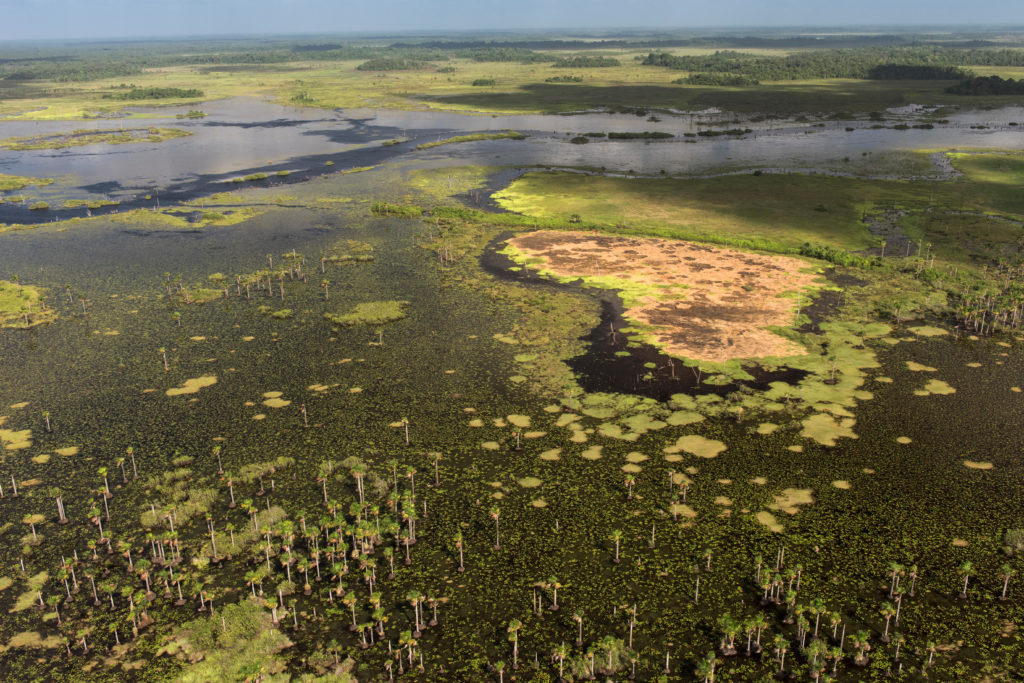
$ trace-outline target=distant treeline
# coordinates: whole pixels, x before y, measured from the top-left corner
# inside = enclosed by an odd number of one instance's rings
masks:
[[[1017,95],[1024,94],[1024,79],[1017,80],[1013,79],[1004,79],[998,76],[990,76],[988,77],[977,77],[966,79],[956,85],[947,88],[946,92],[954,94],[967,95]]]
[[[616,59],[602,56],[591,56],[575,55],[577,56],[565,57],[556,59],[552,66],[558,68],[593,68],[616,67],[621,65],[620,61]]]
[[[708,55],[674,55],[667,52],[651,52],[642,60],[642,64],[703,73],[725,73],[745,76],[758,81],[775,81],[832,78],[860,78],[957,79],[972,75],[958,68],[971,65],[994,66],[1024,66],[1024,51],[1000,49],[953,49],[927,46],[923,47],[843,49],[801,52],[786,56],[773,57],[727,50]]]
[[[759,81],[744,75],[721,72],[719,73],[694,73],[684,78],[676,79],[673,83],[677,84],[710,86],[748,86],[759,85]]]
[[[145,41],[74,46],[0,46],[0,81],[83,81],[131,76],[152,68],[187,65],[221,66],[277,64],[300,61],[360,61],[381,59],[420,62],[443,62],[455,57],[482,62],[552,63],[569,68],[586,66],[577,60],[596,59],[594,66],[611,65],[612,57],[557,56],[556,49],[583,53],[614,48],[653,49],[646,63],[702,73],[726,72],[762,81],[833,77],[868,77],[871,69],[885,65],[947,67],[1024,65],[1024,51],[998,48],[1005,44],[979,40],[940,42],[926,42],[912,36],[791,36],[769,37],[731,36],[601,40],[571,40],[449,41],[397,42],[387,46],[359,43],[313,42],[306,44],[283,40],[221,39],[186,41]],[[710,56],[673,56],[665,50],[676,47],[721,47],[727,50]],[[784,57],[769,57],[734,51],[755,48],[799,49],[818,48]]]
[[[356,67],[357,70],[366,71],[389,71],[421,69],[431,65],[423,61],[399,58],[389,58],[383,57],[368,60]]]
[[[157,87],[137,88],[133,87],[127,92],[109,94],[104,94],[103,98],[107,99],[124,100],[143,100],[160,99],[183,98],[196,98],[204,96],[204,91],[197,89],[185,89],[170,87]]]
[[[904,46],[931,44],[927,38],[904,35],[840,35],[818,36],[785,36],[773,37],[721,35],[683,38],[672,38],[592,40],[546,40],[542,39],[497,41],[473,40],[462,41],[436,40],[417,42],[398,42],[390,44],[392,48],[431,48],[453,50],[496,47],[535,50],[597,50],[615,48],[672,47],[709,47],[785,49],[794,48],[806,48]],[[964,40],[960,41],[942,41],[942,46],[956,48],[980,48],[1005,46],[1011,43],[983,40]]]

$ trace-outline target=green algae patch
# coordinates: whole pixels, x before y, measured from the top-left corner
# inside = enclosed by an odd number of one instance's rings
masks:
[[[69,446],[55,449],[55,452],[59,455],[66,457],[77,455],[80,452],[80,448],[77,446]]]
[[[975,461],[969,460],[965,460],[963,463],[965,467],[970,469],[981,470],[990,470],[994,468],[993,463],[989,462]]]
[[[709,459],[714,458],[727,449],[727,446],[721,441],[709,439],[699,435],[686,435],[679,438],[674,445],[662,449],[667,454],[678,454],[681,450],[697,457]]]
[[[768,528],[769,531],[776,533],[780,533],[784,531],[784,527],[771,512],[765,511],[761,511],[757,513],[756,518],[758,522]]]
[[[918,326],[909,328],[909,331],[916,335],[923,337],[935,337],[948,335],[949,331],[933,326]]]
[[[46,291],[41,288],[0,279],[0,328],[29,329],[36,326],[52,322],[57,319],[57,312],[46,307],[43,301]]]
[[[779,425],[772,423],[760,423],[755,430],[756,433],[762,435],[769,435],[773,433],[779,429]]]
[[[406,317],[406,309],[409,305],[409,301],[395,300],[369,302],[358,304],[350,313],[340,314],[325,313],[324,317],[332,323],[343,326],[362,325],[379,325],[397,321]]]
[[[548,504],[546,500],[542,497],[537,498],[531,501],[531,505],[536,508],[546,508]]]
[[[599,445],[595,445],[585,450],[580,454],[582,458],[593,461],[601,459],[603,447]]]
[[[814,504],[813,489],[785,488],[779,494],[775,495],[773,503],[768,506],[769,510],[780,511],[790,515],[796,514],[799,510],[799,506]]]
[[[217,377],[214,375],[207,375],[196,378],[189,379],[184,382],[182,386],[173,388],[166,390],[165,394],[169,396],[175,396],[187,394],[197,394],[200,389],[211,386],[217,383]]]
[[[836,480],[830,483],[834,487],[841,490],[848,490],[852,488],[852,486],[850,482],[846,480]]]
[[[539,454],[539,458],[546,461],[555,461],[560,460],[562,449],[560,448],[553,448],[545,451]]]
[[[513,414],[506,417],[507,422],[517,427],[526,428],[531,425],[531,420],[529,416],[523,415]]]
[[[915,396],[944,395],[954,394],[956,389],[944,381],[935,379],[928,382],[922,389],[913,391]]]
[[[19,430],[10,430],[0,429],[0,442],[5,450],[9,451],[26,449],[32,445],[32,433],[31,429]]]
[[[538,487],[543,483],[541,479],[532,476],[530,477],[525,477],[517,480],[517,482],[521,487],[526,488],[534,488]]]
[[[48,178],[39,178],[13,175],[0,173],[0,192],[6,191],[19,190],[31,185],[36,186],[43,186],[52,184],[55,180]]]
[[[120,129],[111,131],[96,129],[80,129],[65,133],[48,135],[13,137],[0,139],[0,148],[21,151],[27,150],[58,149],[97,144],[155,143],[181,137],[192,136],[191,132],[178,128],[147,127],[147,128]]]
[[[907,361],[906,363],[908,370],[915,372],[935,372],[938,370],[936,368],[928,366],[912,361]]]
[[[416,150],[422,150],[429,149],[445,145],[486,140],[510,139],[517,140],[522,140],[526,138],[526,135],[513,131],[504,131],[506,132],[488,133],[479,133],[455,136],[444,139],[421,144],[415,147]]]
[[[912,443],[912,438],[904,436],[900,436],[895,439],[898,444],[906,445]]]
[[[279,397],[274,397],[264,400],[262,403],[268,407],[275,408],[282,408],[287,406],[293,403],[289,400],[283,399]]]
[[[677,426],[684,426],[702,421],[706,418],[696,411],[683,410],[674,411],[664,420],[668,425]]]
[[[831,447],[836,445],[836,440],[840,438],[858,438],[852,429],[856,422],[854,418],[841,418],[837,419],[825,413],[819,413],[809,417],[802,422],[803,428],[799,435],[813,440],[822,445]]]

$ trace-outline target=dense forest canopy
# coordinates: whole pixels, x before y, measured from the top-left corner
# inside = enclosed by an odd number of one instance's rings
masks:
[[[718,51],[711,55],[681,56],[663,52],[651,52],[643,60],[643,64],[679,70],[699,72],[721,72],[743,75],[759,81],[769,81],[838,78],[951,78],[961,78],[966,74],[953,68],[973,65],[984,66],[1024,66],[1024,51],[1009,49],[954,49],[931,46],[900,48],[873,48],[808,51],[784,56],[764,56],[728,50]]]

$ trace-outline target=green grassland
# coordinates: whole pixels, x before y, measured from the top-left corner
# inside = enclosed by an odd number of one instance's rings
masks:
[[[19,190],[31,185],[38,186],[43,186],[52,184],[55,180],[47,178],[38,178],[19,176],[0,173],[0,192],[6,191]]]
[[[687,72],[640,65],[645,50],[619,49],[604,52],[620,61],[620,67],[561,69],[547,63],[479,62],[466,58],[433,61],[425,68],[388,71],[357,70],[364,60],[325,61],[296,61],[283,64],[227,64],[212,68],[201,64],[151,68],[131,78],[137,88],[201,89],[205,94],[198,98],[164,98],[126,102],[110,98],[122,91],[123,77],[100,79],[71,84],[41,81],[23,84],[0,99],[0,117],[28,119],[75,119],[101,116],[160,117],[160,113],[124,114],[125,106],[141,107],[193,105],[200,101],[237,96],[269,96],[284,104],[321,108],[356,107],[451,110],[481,112],[544,113],[577,111],[595,108],[632,109],[637,107],[699,109],[714,106],[739,112],[771,112],[838,111],[867,112],[912,103],[991,105],[1020,101],[1012,97],[963,97],[943,92],[949,81],[875,81],[844,79],[775,82],[743,87],[709,87],[672,84]],[[1016,76],[1022,69],[1015,67],[977,67],[978,74]],[[566,75],[583,76],[579,83],[546,83],[547,78]],[[787,50],[754,50],[758,54],[781,56],[791,53]],[[678,50],[675,54],[704,54],[714,49]],[[494,86],[473,86],[473,81],[494,80]]]
[[[904,224],[906,237],[934,243],[939,258],[964,265],[975,263],[977,254],[964,247],[956,237],[969,232],[977,243],[1012,243],[1021,237],[1021,226],[989,215],[996,214],[1018,221],[1024,212],[1024,200],[1018,190],[1024,170],[1024,156],[1017,154],[979,154],[954,155],[953,163],[965,176],[950,182],[873,180],[796,174],[735,175],[705,179],[616,178],[560,172],[536,172],[525,175],[494,196],[500,205],[511,211],[540,218],[568,221],[573,218],[587,224],[636,228],[655,236],[721,241],[725,239],[766,239],[788,250],[809,242],[856,252],[878,246],[880,242],[869,230],[864,218],[884,209],[905,211]],[[970,231],[964,226],[965,212],[976,213]]]

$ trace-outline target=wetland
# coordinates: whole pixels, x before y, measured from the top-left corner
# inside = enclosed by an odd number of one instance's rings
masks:
[[[803,110],[727,108],[748,86],[675,86],[683,102],[659,92],[680,74],[640,64],[636,44],[593,62],[563,49],[558,56],[588,75],[544,91],[550,64],[478,61],[450,47],[451,73],[398,48],[381,62],[373,49],[272,64],[170,65],[132,76],[139,103],[109,97],[123,76],[89,79],[45,96],[34,80],[1,81],[0,140],[0,191],[0,663],[26,681],[493,681],[892,680],[1015,680],[1024,675],[1021,423],[1024,358],[1024,163],[1021,98],[970,100],[917,81],[903,102],[885,82],[862,81],[864,110],[814,89]],[[620,111],[617,80],[653,74],[628,97],[638,111]],[[605,110],[583,107],[603,87]]]

